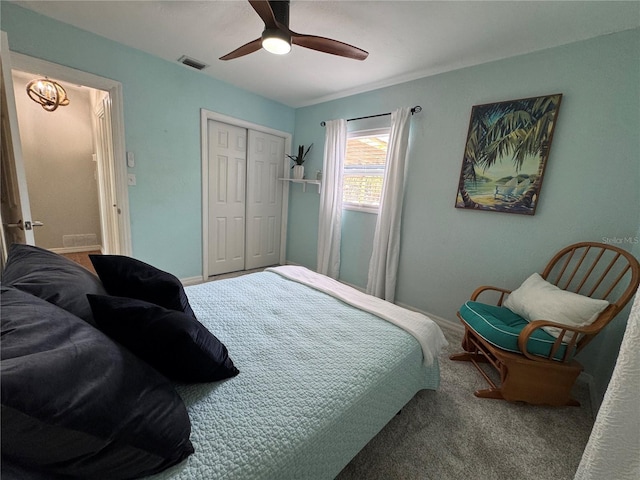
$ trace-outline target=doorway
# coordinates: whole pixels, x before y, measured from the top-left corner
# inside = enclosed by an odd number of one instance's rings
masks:
[[[36,246],[63,254],[94,252],[111,253],[103,239],[105,233],[101,220],[101,210],[104,204],[100,202],[99,185],[101,170],[96,149],[97,141],[93,118],[97,103],[107,92],[67,83],[50,77],[64,88],[70,101],[68,106],[60,107],[53,112],[46,111],[26,95],[26,87],[30,81],[39,77],[31,73],[13,69],[12,74],[22,151],[32,216],[34,220],[34,238]]]
[[[26,137],[25,148],[18,144],[17,155],[12,155],[16,169],[27,173],[22,184],[16,187],[26,199],[27,208],[21,213],[29,215],[29,225],[38,225],[38,213],[49,219],[25,241],[61,253],[75,253],[87,250],[113,254],[131,255],[131,240],[124,145],[122,85],[118,82],[9,51],[3,48],[2,62],[12,74],[3,76],[3,86],[16,83],[15,87],[3,89],[3,93],[14,94],[12,101],[16,112],[10,126],[12,134],[23,128],[25,134],[12,136],[17,144],[22,137]],[[59,113],[69,114],[70,107],[61,107],[55,112],[38,111],[39,105],[28,98],[22,84],[25,80],[38,77],[48,77],[63,85],[72,101],[84,111],[84,118],[62,119]],[[70,129],[66,133],[56,130],[57,126],[35,122],[33,116],[39,114],[53,123],[64,124]],[[3,218],[3,227],[11,224],[12,220]],[[24,114],[25,101],[32,113]],[[73,199],[72,203],[62,201],[65,196]],[[7,35],[2,34],[4,47]],[[34,202],[33,217],[30,206]],[[3,254],[9,245],[4,244]],[[4,234],[11,229],[4,228]]]
[[[207,280],[211,276],[281,264],[285,262],[288,183],[281,179],[285,175],[286,153],[290,152],[291,135],[213,112],[201,110],[202,144],[203,208],[203,279]]]

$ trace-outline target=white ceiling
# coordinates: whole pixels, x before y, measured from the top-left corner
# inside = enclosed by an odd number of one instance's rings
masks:
[[[262,50],[236,60],[220,61],[219,57],[260,36],[264,25],[247,1],[19,1],[15,3],[58,20],[174,62],[184,54],[210,65],[203,73],[293,107],[304,106],[417,78],[548,48],[640,26],[640,1],[316,1],[293,0],[290,7],[290,28],[297,32],[323,36],[349,43],[368,51],[371,55],[363,62],[329,55],[295,46],[289,55],[275,56]]]

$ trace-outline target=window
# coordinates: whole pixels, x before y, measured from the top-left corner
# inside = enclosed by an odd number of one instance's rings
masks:
[[[351,132],[348,137],[343,176],[343,208],[371,212],[377,212],[380,202],[383,183],[389,134],[389,128]]]

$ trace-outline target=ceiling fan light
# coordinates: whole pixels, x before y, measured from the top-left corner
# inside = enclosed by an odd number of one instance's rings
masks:
[[[281,55],[289,53],[291,49],[291,40],[289,35],[282,31],[277,29],[268,29],[263,32],[262,39],[262,47],[269,52],[274,54]]]

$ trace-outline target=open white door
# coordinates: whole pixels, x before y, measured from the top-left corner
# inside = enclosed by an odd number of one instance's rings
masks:
[[[7,35],[2,31],[1,36],[0,60],[1,68],[1,158],[1,169],[0,176],[2,180],[1,190],[2,250],[2,265],[6,259],[7,249],[12,243],[25,243],[31,245],[35,244],[33,226],[42,224],[32,221],[26,177],[24,169],[14,94]]]
[[[97,157],[98,169],[97,168],[99,195],[103,252],[108,254],[121,255],[121,245],[119,239],[119,212],[115,180],[116,176],[114,167],[113,142],[111,112],[111,99],[108,92],[103,92],[102,97],[98,99],[93,118],[94,126],[94,143]]]

